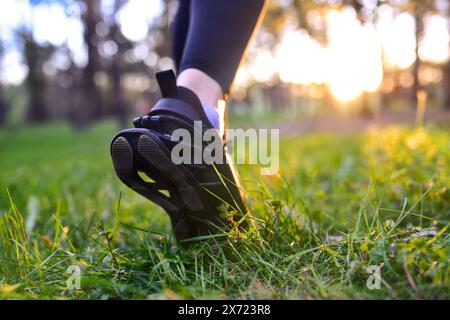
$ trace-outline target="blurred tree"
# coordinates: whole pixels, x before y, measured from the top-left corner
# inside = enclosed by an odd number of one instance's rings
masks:
[[[443,85],[445,97],[444,100],[444,106],[446,109],[450,109],[450,61],[448,61],[446,65],[444,67],[444,72]]]
[[[266,14],[262,28],[263,32],[261,31],[262,39],[256,39],[257,46],[265,48],[271,52],[282,39],[286,29],[302,29],[308,32],[309,35],[322,44],[326,44],[327,40],[326,35],[326,14],[331,7],[326,1],[308,0],[300,0],[280,1],[270,1]],[[282,83],[278,76],[273,83],[262,88],[262,94],[274,109],[278,108],[278,103],[285,105],[289,105],[287,96],[290,89]],[[328,106],[331,102],[329,90],[324,90],[328,96],[325,100]],[[248,101],[252,98],[246,94],[244,98]],[[266,37],[269,33],[273,37]],[[248,59],[252,58],[250,52]]]
[[[55,47],[47,43],[38,43],[34,38],[34,27],[33,23],[35,11],[35,7],[44,4],[48,5],[56,2],[66,8],[71,2],[71,0],[27,0],[31,8],[31,20],[24,19],[19,26],[14,32],[16,38],[20,44],[24,61],[27,65],[28,71],[25,81],[25,85],[28,95],[28,99],[25,117],[27,121],[34,122],[40,122],[49,120],[51,116],[46,100],[48,80],[43,70],[45,62],[50,60],[51,56],[55,51]]]
[[[40,45],[34,40],[32,32],[28,30],[23,30],[19,32],[19,36],[22,41],[23,49],[23,56],[28,68],[28,73],[25,80],[25,84],[28,92],[28,103],[26,119],[31,122],[40,122],[49,120],[50,114],[46,105],[45,96],[47,83],[43,68],[44,64],[49,58],[54,51],[54,47],[48,44],[46,45]]]
[[[331,9],[341,9],[346,6],[352,6],[362,23],[375,20],[378,8],[382,5],[387,4],[395,9],[400,13],[405,12],[409,14],[414,18],[415,24],[415,34],[416,44],[415,48],[416,58],[411,70],[413,77],[413,85],[410,91],[410,99],[417,103],[417,92],[423,88],[419,80],[419,72],[421,68],[422,62],[419,55],[419,48],[424,31],[424,17],[428,14],[437,12],[436,0],[369,0],[293,0],[291,1],[281,1],[280,4],[271,5],[268,12],[266,25],[272,33],[279,35],[289,17],[294,17],[297,19],[298,27],[304,29],[314,38],[320,42],[326,44],[327,40],[327,31],[326,14]],[[446,105],[450,107],[450,65],[450,60],[444,69],[444,82],[446,98]]]
[[[413,101],[417,101],[418,92],[422,89],[421,84],[419,80],[419,74],[421,63],[422,63],[420,58],[419,53],[420,40],[423,35],[424,31],[424,23],[423,19],[425,14],[430,12],[435,11],[435,0],[415,0],[410,3],[410,9],[415,21],[415,36],[416,44],[415,49],[416,59],[414,63],[413,72],[414,81],[413,88],[413,95],[412,97]]]
[[[175,12],[173,9],[177,7],[176,6],[177,0],[165,0],[163,4],[164,8],[161,16],[157,17],[151,26],[149,32],[149,36],[152,40],[153,44],[152,49],[160,58],[165,57],[171,57],[171,45],[169,39],[171,39],[171,22],[174,16]]]
[[[128,114],[127,106],[124,97],[124,91],[121,82],[124,66],[124,55],[126,50],[125,43],[127,41],[123,35],[116,21],[115,17],[120,9],[125,4],[126,0],[115,0],[114,3],[113,17],[111,17],[110,36],[109,38],[117,44],[117,52],[111,57],[110,72],[112,83],[111,91],[113,113],[116,117],[120,126],[124,128],[127,126]]]
[[[420,41],[423,35],[424,31],[424,16],[429,13],[433,13],[437,11],[436,4],[436,0],[412,0],[404,1],[392,0],[387,1],[392,7],[396,8],[402,12],[406,12],[413,16],[415,23],[415,52],[416,58],[414,63],[412,72],[414,81],[411,93],[411,97],[412,101],[417,102],[417,97],[419,90],[423,89],[419,80],[419,73],[422,62],[419,55],[419,51]],[[417,105],[413,104],[413,108]]]
[[[297,18],[299,23],[299,27],[305,30],[315,39],[324,45],[327,41],[327,13],[332,9],[339,9],[343,7],[344,3],[341,1],[328,1],[306,0],[307,1],[299,0],[295,0],[293,3],[295,10],[297,13]]]
[[[342,8],[342,1],[328,1],[306,0],[292,0],[290,1],[270,1],[264,22],[264,28],[273,34],[278,41],[281,37],[287,22],[298,25],[296,27],[306,30],[313,38],[322,43],[326,43],[326,15],[329,10],[333,8]]]
[[[444,71],[443,69],[444,75],[443,83],[444,92],[445,96],[444,103],[445,108],[450,109],[450,57],[449,59],[444,67]],[[447,10],[447,18],[449,30],[450,32],[450,5],[448,5]]]
[[[6,121],[7,116],[9,109],[9,107],[4,98],[3,93],[3,88],[1,82],[0,85],[0,125],[4,124]]]
[[[100,2],[99,0],[80,0],[82,4],[82,13],[81,17],[84,28],[84,38],[87,49],[87,56],[88,60],[86,66],[82,69],[81,87],[83,103],[77,107],[77,111],[73,113],[73,117],[70,119],[76,127],[84,127],[96,119],[100,118],[102,114],[102,98],[95,81],[95,75],[101,69],[100,58],[97,47],[98,43],[98,38],[96,32],[96,26],[102,19],[99,6]]]
[[[278,4],[278,3],[274,1],[270,1],[265,15],[264,20],[263,28],[270,32],[278,39],[282,36],[282,32],[286,22],[286,11],[290,10],[290,6],[282,6]]]
[[[3,87],[1,81],[0,83],[0,125],[4,124],[6,120],[8,111],[9,111],[9,107],[3,95]],[[3,54],[3,45],[1,41],[0,43],[0,62],[1,62]]]
[[[3,125],[6,121],[9,109],[9,107],[5,100],[3,96],[3,89],[0,83],[0,125]]]

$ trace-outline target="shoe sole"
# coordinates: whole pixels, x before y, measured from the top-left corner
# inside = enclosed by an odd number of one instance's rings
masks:
[[[127,129],[118,133],[111,144],[111,155],[116,173],[120,180],[129,187],[146,198],[162,207],[170,216],[177,240],[184,239],[200,234],[207,234],[211,233],[212,228],[205,223],[199,223],[199,221],[207,222],[206,216],[211,210],[205,197],[203,188],[194,176],[181,165],[175,165],[171,160],[169,151],[154,133],[146,129]],[[145,181],[138,173],[143,172],[155,182]],[[169,195],[163,194],[162,190],[168,191]]]
[[[214,214],[217,210],[217,199],[208,201],[206,197],[211,197],[211,185],[202,185],[185,165],[174,165],[171,159],[170,152],[160,140],[157,134],[148,129],[124,129],[114,137],[111,146],[111,155],[116,173],[120,180],[129,187],[146,198],[162,207],[170,216],[177,240],[214,233],[224,225],[224,221]],[[144,172],[153,182],[145,181],[138,173]],[[162,190],[168,191],[169,195],[163,194]]]
[[[158,137],[147,130],[132,129],[120,132],[114,139],[111,148],[111,154],[116,172],[119,177],[123,182],[134,190],[153,201],[162,203],[162,207],[168,211],[175,211],[186,208],[194,212],[203,210],[205,205],[200,196],[200,185],[192,175],[185,172],[182,167],[174,164],[170,158],[170,153],[164,145],[159,141]],[[156,181],[150,190],[145,190],[151,186],[139,176],[138,171],[143,171]],[[171,199],[171,202],[179,202],[175,205],[166,201],[171,198],[166,196],[158,191],[167,189],[171,193],[176,192],[180,199]],[[169,182],[170,188],[166,188],[166,182],[162,187],[158,181],[162,181]],[[142,169],[135,165],[138,158],[141,163]],[[148,171],[149,166],[157,169],[152,172]],[[177,200],[182,199],[182,204]]]

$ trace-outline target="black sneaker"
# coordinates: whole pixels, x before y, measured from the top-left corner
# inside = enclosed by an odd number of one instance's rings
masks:
[[[118,176],[127,186],[162,207],[170,216],[175,236],[179,240],[205,235],[214,234],[231,226],[244,227],[246,223],[242,218],[246,212],[238,175],[224,140],[220,142],[224,152],[221,163],[206,164],[202,159],[202,164],[175,164],[171,159],[171,151],[178,142],[171,140],[173,130],[182,128],[194,135],[194,121],[201,121],[202,125],[201,132],[213,128],[207,117],[197,96],[189,89],[177,86],[174,73],[170,70],[161,72],[156,75],[163,97],[150,111],[147,115],[137,118],[133,121],[135,128],[123,130],[116,135],[112,141],[110,150],[115,170]],[[189,150],[193,153],[196,146],[192,143]],[[203,151],[207,144],[202,142],[201,147]]]

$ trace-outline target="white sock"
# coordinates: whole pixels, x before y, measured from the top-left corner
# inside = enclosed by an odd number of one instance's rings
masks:
[[[224,117],[225,107],[225,102],[222,100],[220,100],[217,108],[208,104],[204,103],[202,103],[205,113],[214,128],[218,130],[220,135],[223,137],[225,129]]]

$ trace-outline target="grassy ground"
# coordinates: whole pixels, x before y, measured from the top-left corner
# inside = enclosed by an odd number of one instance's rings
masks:
[[[251,199],[251,211],[257,224],[246,234],[234,233],[202,242],[187,251],[181,251],[172,243],[168,218],[161,210],[123,186],[114,175],[108,153],[108,143],[116,129],[111,123],[103,123],[83,133],[74,133],[63,124],[13,131],[0,130],[0,298],[27,298],[36,299],[59,298],[277,298],[281,299],[348,298],[450,298],[449,226],[450,210],[450,133],[438,128],[410,129],[399,127],[380,130],[374,129],[357,136],[313,134],[283,140],[281,146],[281,168],[279,177],[259,177],[257,168],[243,166],[240,170]],[[81,290],[68,290],[66,284],[70,264],[81,267]],[[381,267],[381,288],[370,290],[366,285],[369,275],[367,268],[372,265]]]

